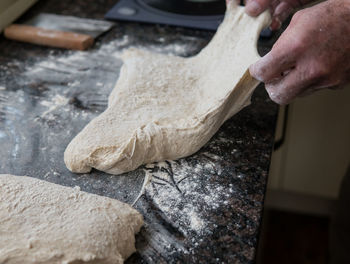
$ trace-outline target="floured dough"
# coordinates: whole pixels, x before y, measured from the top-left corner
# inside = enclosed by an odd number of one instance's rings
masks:
[[[121,263],[135,251],[134,242],[134,234],[139,231],[143,223],[142,215],[128,205],[116,200],[79,191],[78,189],[65,187],[25,176],[0,175],[0,263],[12,264],[57,263],[105,263],[116,264]]]
[[[247,68],[259,58],[256,48],[259,32],[270,22],[270,16],[267,11],[256,18],[250,17],[244,13],[244,8],[236,5],[234,1],[230,1],[225,19],[212,40],[198,55],[191,58],[184,58],[153,53],[141,50],[129,50],[123,54],[124,65],[121,70],[120,77],[109,98],[108,107],[102,114],[90,122],[69,144],[64,155],[66,165],[71,171],[81,173],[89,172],[93,168],[113,174],[118,174],[133,170],[143,164],[159,161],[176,159],[190,155],[197,151],[212,137],[222,124],[226,120],[250,103],[250,96],[259,82],[250,77]]]

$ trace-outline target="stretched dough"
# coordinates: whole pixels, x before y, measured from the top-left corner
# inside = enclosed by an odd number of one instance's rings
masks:
[[[118,81],[109,98],[108,107],[102,114],[93,120],[74,138],[65,151],[64,157],[66,165],[71,171],[79,173],[87,173],[93,168],[113,174],[119,174],[133,170],[143,164],[159,161],[178,159],[192,154],[199,150],[215,133],[225,121],[250,103],[250,96],[259,82],[250,77],[247,68],[259,58],[256,47],[259,34],[262,28],[268,25],[270,18],[268,11],[255,18],[250,17],[244,13],[244,8],[236,5],[233,0],[229,2],[225,18],[211,42],[197,56],[186,58],[158,54],[136,49],[129,50],[123,54],[124,64]]]
[[[25,176],[0,175],[0,263],[12,264],[57,263],[94,263],[117,264],[121,263],[135,251],[134,242],[134,234],[139,231],[143,223],[142,215],[128,205],[116,200],[79,191],[78,189],[65,187]]]

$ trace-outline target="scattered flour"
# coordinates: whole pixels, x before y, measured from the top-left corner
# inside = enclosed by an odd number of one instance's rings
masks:
[[[47,107],[48,109],[40,116],[43,117],[48,117],[49,115],[50,114],[57,109],[65,105],[69,102],[69,98],[64,97],[58,94],[56,94],[52,99],[51,101],[44,100],[40,102],[41,104],[42,105]]]
[[[71,91],[84,88],[84,92],[94,91],[92,92],[100,91],[103,96],[103,100],[107,102],[107,97],[115,84],[109,80],[107,84],[101,80],[108,79],[102,68],[117,70],[108,74],[117,77],[117,72],[120,68],[122,64],[121,55],[126,48],[139,48],[162,53],[184,56],[193,49],[197,49],[197,45],[191,45],[195,42],[207,40],[185,36],[181,36],[166,43],[165,37],[159,37],[155,44],[154,42],[140,46],[134,36],[130,36],[126,34],[124,36],[114,39],[107,43],[97,43],[96,47],[88,52],[80,51],[68,51],[63,55],[51,52],[45,60],[41,59],[32,65],[27,67],[23,75],[27,77],[30,84],[34,79],[36,83],[49,83],[49,90],[46,98],[53,98],[52,100],[40,102],[42,105],[48,107],[41,116],[48,118],[50,113],[67,104],[69,100],[64,98],[65,94],[63,94],[64,88],[70,87]],[[96,75],[96,83],[88,83],[84,82],[89,74]],[[55,86],[61,86],[58,90],[57,87],[50,88],[51,84]],[[87,91],[86,86],[91,86]],[[0,86],[0,90],[6,88]],[[106,102],[102,105],[106,108]]]
[[[216,171],[212,169],[213,166],[209,160],[203,157],[209,156],[207,152],[206,154],[194,159],[199,161],[195,166],[185,160],[171,161],[149,164],[145,167],[145,180],[140,195],[145,195],[153,200],[154,204],[169,220],[175,226],[184,234],[188,237],[192,237],[195,241],[203,235],[214,231],[210,228],[216,224],[211,220],[210,213],[212,213],[222,206],[227,206],[227,198],[229,193],[233,191],[233,185],[225,186],[225,187],[218,183],[209,180]],[[214,155],[217,160],[221,157]]]

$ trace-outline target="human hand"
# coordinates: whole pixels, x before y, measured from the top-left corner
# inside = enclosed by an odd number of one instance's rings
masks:
[[[266,89],[271,99],[279,104],[286,104],[298,96],[309,94],[319,89],[335,87],[350,81],[350,0],[329,0],[325,2],[298,12],[293,17],[291,23],[275,44],[270,52],[254,64],[250,66],[250,72],[253,77],[265,83]]]
[[[270,27],[273,31],[279,29],[282,23],[295,9],[300,7],[314,0],[246,0],[246,5],[245,9],[247,14],[251,16],[257,16],[267,9],[269,9],[271,13],[272,17],[272,21]]]

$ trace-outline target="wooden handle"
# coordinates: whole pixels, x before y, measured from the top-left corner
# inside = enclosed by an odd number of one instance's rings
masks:
[[[54,30],[49,30],[37,27],[27,25],[13,24],[4,29],[4,33],[5,37],[9,39],[41,45],[62,48],[78,50],[85,50],[89,48],[94,44],[94,40],[91,36],[83,34],[79,34],[70,32],[66,32]]]

